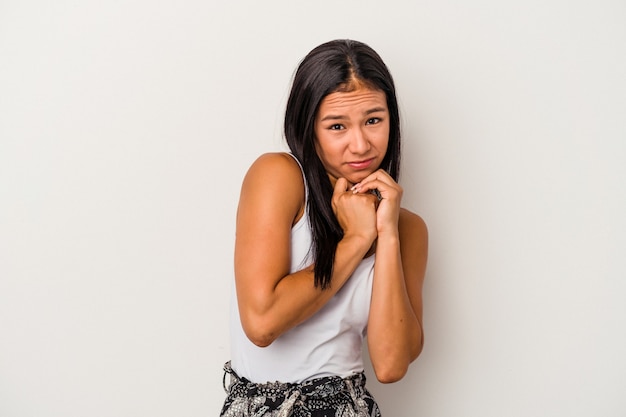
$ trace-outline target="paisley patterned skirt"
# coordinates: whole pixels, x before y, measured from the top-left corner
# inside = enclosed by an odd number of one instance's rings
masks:
[[[377,403],[365,387],[366,378],[363,372],[345,378],[337,377],[323,377],[300,383],[284,383],[278,382],[258,384],[238,376],[227,361],[224,367],[224,388],[228,394],[219,417],[377,417],[381,416]],[[230,385],[226,387],[226,374],[230,374]]]

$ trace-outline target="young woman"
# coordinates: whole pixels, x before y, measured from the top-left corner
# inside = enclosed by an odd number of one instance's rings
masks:
[[[318,46],[303,59],[295,75],[285,115],[285,134],[291,153],[264,154],[253,163],[243,182],[238,210],[235,255],[235,291],[231,316],[232,359],[224,368],[231,378],[221,416],[381,416],[377,404],[365,387],[361,346],[367,333],[368,350],[377,379],[385,383],[400,380],[423,347],[421,290],[427,259],[427,228],[419,216],[401,207],[402,189],[397,182],[400,160],[400,123],[394,84],[389,71],[376,52],[363,43],[339,39]]]

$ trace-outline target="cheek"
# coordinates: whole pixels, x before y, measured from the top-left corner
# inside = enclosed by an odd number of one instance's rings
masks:
[[[386,153],[388,148],[389,143],[389,139],[388,135],[382,139],[380,145],[381,150],[383,150],[385,154]]]
[[[337,151],[337,140],[334,141],[329,138],[322,132],[316,136],[316,150],[319,157],[328,160],[332,160]]]
[[[335,163],[342,158],[342,147],[341,143],[337,141],[335,142],[330,141],[324,143],[321,146],[321,150],[324,158],[327,162],[331,163]]]
[[[381,130],[380,134],[377,138],[377,147],[382,151],[386,152],[388,148],[390,137],[390,130],[391,129],[388,128]]]

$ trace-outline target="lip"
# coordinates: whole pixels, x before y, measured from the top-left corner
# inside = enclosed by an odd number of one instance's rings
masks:
[[[347,163],[347,165],[354,169],[359,170],[366,169],[372,165],[372,164],[375,159],[376,158],[372,158],[368,159],[359,161],[352,161]]]

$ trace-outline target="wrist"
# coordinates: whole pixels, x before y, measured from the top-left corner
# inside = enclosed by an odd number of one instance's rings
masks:
[[[400,240],[399,236],[399,232],[397,228],[394,229],[379,231],[378,235],[377,244],[387,244],[389,243],[394,244],[399,242]]]
[[[340,243],[344,246],[352,247],[358,251],[367,252],[376,238],[376,234],[358,233],[345,233]]]

